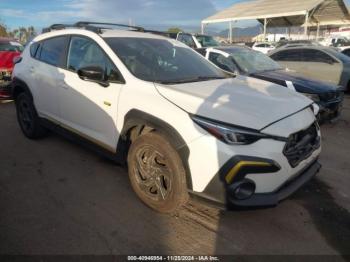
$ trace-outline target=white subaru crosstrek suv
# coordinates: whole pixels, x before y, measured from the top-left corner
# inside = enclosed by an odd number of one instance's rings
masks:
[[[53,130],[76,140],[121,163],[127,164],[132,187],[141,200],[149,206],[161,212],[173,212],[187,202],[189,194],[219,205],[249,206],[274,205],[294,192],[316,174],[321,167],[317,160],[321,150],[320,133],[311,105],[312,101],[303,96],[274,84],[249,77],[228,75],[199,54],[180,42],[159,36],[142,32],[141,27],[128,30],[105,29],[106,25],[94,23],[81,22],[72,26],[54,25],[37,37],[26,47],[13,72],[12,90],[16,105],[19,124],[25,136],[31,139],[44,137],[48,130]]]

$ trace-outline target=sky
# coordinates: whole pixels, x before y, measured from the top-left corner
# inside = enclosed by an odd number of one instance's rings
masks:
[[[200,27],[200,21],[205,18],[213,14],[217,11],[230,6],[235,3],[245,0],[0,0],[0,21],[4,22],[8,27],[13,28],[32,25],[37,28],[41,28],[56,23],[63,23],[74,22],[84,20],[123,23],[129,23],[130,20],[133,24],[144,26],[159,26]]]
[[[121,23],[131,23],[142,26],[155,27],[169,27],[173,26],[184,27],[200,27],[200,21],[220,10],[228,7],[238,2],[243,2],[246,0],[0,0],[0,21],[4,23],[12,29],[21,26],[27,26],[32,25],[36,28],[42,28],[55,23],[67,23],[85,20]],[[254,25],[256,21],[248,21],[237,25],[243,27]],[[346,4],[350,4],[350,0],[345,0]]]

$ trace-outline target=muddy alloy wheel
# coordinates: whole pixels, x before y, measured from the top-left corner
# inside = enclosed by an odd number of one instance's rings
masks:
[[[136,139],[131,146],[128,157],[129,175],[132,186],[136,193],[142,201],[152,208],[160,212],[173,212],[183,205],[187,201],[188,197],[185,176],[185,172],[180,158],[178,154],[166,140],[161,136],[155,133],[149,133]]]
[[[141,190],[151,198],[157,201],[165,201],[169,195],[169,192],[171,192],[172,180],[172,174],[166,164],[166,160],[164,156],[158,150],[151,146],[146,145],[139,148],[136,153],[136,164],[133,171],[137,182]]]
[[[27,138],[34,139],[41,138],[47,134],[47,130],[39,124],[39,119],[35,110],[32,100],[29,95],[25,93],[21,93],[16,100],[17,118],[22,131]]]

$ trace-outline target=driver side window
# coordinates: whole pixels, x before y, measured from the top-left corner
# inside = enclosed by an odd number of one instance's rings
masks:
[[[76,72],[81,68],[93,66],[102,68],[105,72],[105,76],[107,81],[121,81],[121,76],[119,72],[115,66],[106,55],[98,45],[93,41],[87,38],[83,37],[73,36],[71,39],[69,49],[67,61],[67,69]]]

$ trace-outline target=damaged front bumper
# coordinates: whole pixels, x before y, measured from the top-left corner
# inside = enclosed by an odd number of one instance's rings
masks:
[[[0,100],[6,100],[11,99],[11,72],[6,70],[0,70]]]

